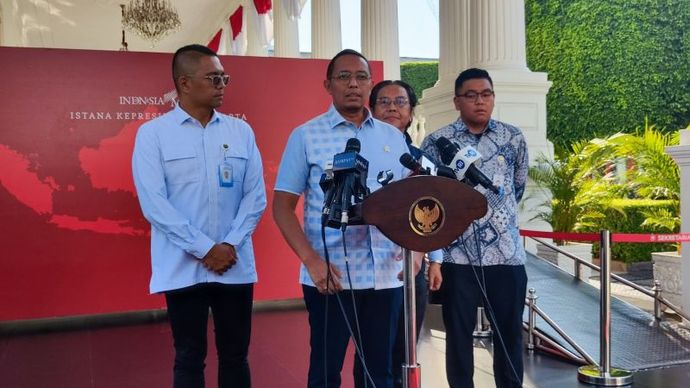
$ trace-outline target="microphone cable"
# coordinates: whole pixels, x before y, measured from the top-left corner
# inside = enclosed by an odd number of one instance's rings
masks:
[[[345,231],[341,231],[342,235],[343,249],[345,259],[346,271],[350,292],[355,323],[355,327],[357,330],[357,340],[355,338],[353,330],[350,328],[350,324],[345,313],[344,307],[338,295],[336,294],[342,312],[345,319],[356,349],[358,358],[359,358],[366,378],[364,382],[364,388],[367,388],[367,378],[371,383],[373,388],[375,388],[375,385],[366,365],[364,354],[363,342],[361,336],[361,330],[358,318],[354,293],[349,266],[349,261],[347,253],[346,240]],[[359,342],[359,348],[357,345],[357,341]]]
[[[337,301],[347,328],[354,345],[356,354],[359,358],[365,375],[365,388],[367,379],[371,382],[372,388],[377,388],[366,365],[363,354],[361,336],[354,296],[349,268],[345,239],[345,234],[343,231],[343,246],[345,257],[346,271],[351,292],[353,312],[356,324],[359,341],[356,336],[347,316],[344,306],[340,297],[339,292],[335,292],[334,295]],[[328,302],[330,282],[332,277],[330,265],[330,259],[326,242],[326,227],[322,223],[321,232],[324,251],[324,258],[327,264],[325,304],[324,325],[324,385],[327,386],[328,377],[327,358],[327,348],[328,344],[327,340],[328,316]]]
[[[328,380],[327,353],[328,341],[327,343],[328,334],[328,299],[329,295],[328,290],[330,286],[331,275],[330,260],[329,255],[326,243],[325,226],[322,222],[321,233],[324,250],[324,258],[327,266],[326,283],[326,289],[324,311],[324,353],[323,357],[324,367],[324,387],[327,388]]]
[[[521,381],[508,352],[504,340],[497,323],[494,312],[486,292],[486,284],[484,268],[481,256],[480,244],[476,226],[476,221],[472,222],[474,240],[477,253],[477,259],[479,263],[482,279],[480,279],[464,242],[461,237],[458,239],[461,243],[469,260],[476,281],[486,305],[485,305],[489,320],[495,330],[500,343],[512,372],[517,381]]]

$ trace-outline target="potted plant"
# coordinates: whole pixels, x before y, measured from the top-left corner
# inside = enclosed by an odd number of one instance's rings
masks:
[[[665,134],[657,130],[645,120],[644,130],[637,130],[635,134],[622,134],[611,139],[611,143],[615,144],[616,155],[635,155],[635,168],[631,169],[631,181],[635,186],[637,194],[641,197],[650,199],[671,201],[673,205],[669,208],[657,207],[643,212],[645,219],[641,226],[650,228],[656,232],[663,233],[677,233],[680,229],[680,175],[678,167],[675,162],[666,152],[666,147],[679,144],[679,133]],[[656,252],[651,253],[654,278],[660,282],[663,296],[676,305],[680,305],[680,296],[682,290],[680,252],[680,244],[676,244],[676,251]]]
[[[583,209],[577,197],[583,183],[580,177],[580,170],[578,166],[578,156],[583,144],[579,143],[572,146],[569,154],[557,159],[550,159],[541,154],[536,160],[537,164],[529,169],[528,176],[537,186],[536,194],[543,196],[545,200],[539,204],[538,210],[532,220],[538,219],[550,224],[554,232],[573,232]],[[558,266],[574,275],[574,260],[553,250],[542,244],[537,244],[537,255]],[[561,240],[554,240],[554,244],[559,246],[559,248],[585,260],[591,261],[591,244],[574,243]],[[581,267],[581,275],[583,279],[588,279],[591,271],[586,267]]]

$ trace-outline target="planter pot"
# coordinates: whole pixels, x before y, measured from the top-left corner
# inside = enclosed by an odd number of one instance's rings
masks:
[[[659,281],[662,289],[662,296],[675,305],[681,307],[682,284],[681,271],[681,256],[676,252],[653,252],[652,256],[654,279]],[[661,308],[665,311],[665,305]]]
[[[620,274],[624,274],[628,272],[628,266],[629,265],[624,262],[616,260],[611,260],[610,263],[610,269],[611,273]],[[601,267],[601,263],[599,258],[594,258],[592,263],[598,266]]]
[[[575,261],[571,258],[543,245],[538,243],[537,246],[537,255],[552,263],[573,276],[575,273]],[[592,263],[592,244],[582,243],[567,243],[566,245],[558,246],[558,248],[582,259],[587,262]],[[582,280],[588,280],[592,274],[591,268],[581,265],[580,270]]]

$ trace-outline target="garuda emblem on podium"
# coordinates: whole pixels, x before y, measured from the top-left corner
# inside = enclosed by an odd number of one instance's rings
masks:
[[[415,201],[410,208],[409,217],[410,225],[415,233],[422,236],[426,236],[433,235],[441,229],[445,220],[445,211],[442,204],[436,198],[427,196],[428,197],[423,197]]]

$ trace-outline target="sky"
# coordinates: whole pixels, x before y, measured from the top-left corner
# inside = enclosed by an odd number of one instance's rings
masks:
[[[438,0],[398,0],[398,13],[400,56],[405,57],[438,59],[439,54],[439,34],[438,11]],[[361,0],[340,0],[341,14],[342,48],[349,48],[361,51]],[[307,0],[302,12],[299,22],[299,44],[301,52],[311,52],[311,0]]]

